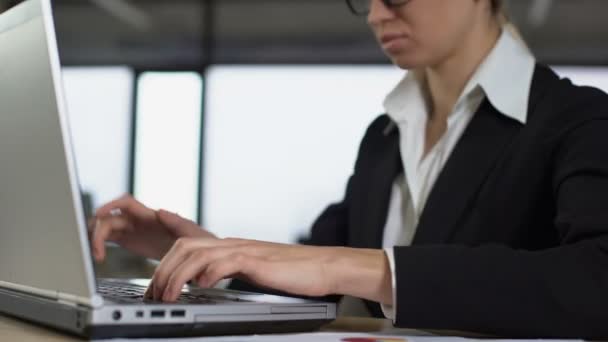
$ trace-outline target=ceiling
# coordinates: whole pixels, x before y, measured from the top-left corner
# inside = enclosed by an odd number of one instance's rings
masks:
[[[71,65],[103,65],[114,64],[131,65],[137,68],[197,68],[209,63],[388,63],[378,48],[363,19],[352,16],[348,11],[343,0],[53,0],[57,32],[63,63]],[[508,4],[511,17],[540,61],[555,64],[575,64],[608,65],[608,0],[510,0]],[[13,2],[9,0],[0,0],[0,4]]]

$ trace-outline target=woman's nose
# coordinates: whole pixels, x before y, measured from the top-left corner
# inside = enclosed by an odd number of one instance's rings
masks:
[[[370,10],[368,16],[368,23],[373,26],[380,24],[385,21],[392,19],[395,17],[393,9],[386,6],[382,0],[370,0]]]

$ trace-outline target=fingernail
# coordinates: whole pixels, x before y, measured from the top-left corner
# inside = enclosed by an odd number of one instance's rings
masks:
[[[172,297],[173,297],[170,291],[166,291],[163,295],[162,301],[163,300],[165,302],[170,302],[172,301]]]

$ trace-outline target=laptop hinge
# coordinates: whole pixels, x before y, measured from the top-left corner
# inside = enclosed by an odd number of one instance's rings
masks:
[[[103,306],[103,298],[95,293],[91,298],[82,297],[69,294],[65,293],[57,292],[57,300],[62,303],[66,304],[70,304],[76,306],[83,306],[91,308],[98,308]]]
[[[61,293],[57,291],[47,290],[37,288],[24,285],[11,283],[3,281],[0,281],[0,287],[15,291],[55,300],[64,304],[75,306],[83,306],[93,308],[98,308],[103,306],[103,300],[99,295],[95,294],[91,298],[76,296],[71,294]]]

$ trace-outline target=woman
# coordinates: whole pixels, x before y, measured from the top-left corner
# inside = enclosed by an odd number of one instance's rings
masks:
[[[332,294],[351,295],[384,305],[383,310],[401,327],[471,331],[516,337],[608,337],[604,311],[608,303],[608,190],[608,97],[596,89],[575,87],[536,62],[521,41],[505,27],[499,0],[352,0],[347,2],[355,14],[367,15],[369,25],[392,63],[411,71],[385,100],[386,113],[372,123],[362,141],[356,165],[343,201],[328,208],[315,223],[308,246],[294,246],[236,239],[219,239],[172,213],[150,210],[128,196],[100,208],[93,245],[97,259],[104,259],[103,241],[114,240],[137,253],[162,260],[148,292],[152,298],[174,302],[183,284],[192,279],[205,288],[224,278],[236,277],[260,286],[299,295],[320,296]]]

